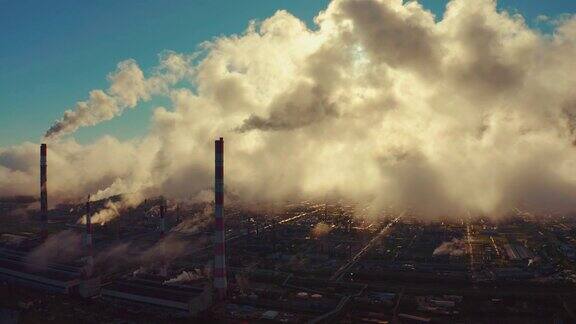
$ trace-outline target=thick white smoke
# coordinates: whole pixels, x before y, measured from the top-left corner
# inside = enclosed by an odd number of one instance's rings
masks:
[[[332,226],[323,222],[319,222],[312,228],[311,232],[312,236],[317,238],[322,237],[330,233],[333,228]]]
[[[409,209],[426,216],[445,216],[466,214],[502,215],[516,207],[530,211],[564,212],[574,210],[576,199],[576,153],[574,149],[576,120],[576,18],[569,16],[558,22],[553,35],[544,35],[528,27],[520,15],[497,10],[495,0],[452,0],[440,22],[418,3],[395,0],[335,0],[315,18],[317,26],[313,31],[293,15],[281,10],[261,23],[251,23],[244,34],[217,38],[206,45],[201,59],[171,52],[149,76],[145,76],[133,60],[120,63],[118,70],[109,77],[112,86],[106,91],[97,90],[49,129],[49,191],[57,200],[102,191],[110,195],[128,192],[160,192],[168,197],[189,198],[211,188],[213,180],[213,139],[225,137],[226,189],[245,201],[274,200],[303,196],[311,198],[334,192],[378,208]],[[167,95],[171,101],[171,106],[155,109],[150,133],[137,141],[122,142],[108,136],[85,146],[60,136],[109,119],[155,95]],[[37,193],[37,144],[28,143],[0,150],[0,195]]]
[[[123,195],[122,195],[120,200],[117,201],[107,200],[103,208],[99,210],[91,215],[91,223],[96,224],[103,225],[111,221],[120,215],[124,211],[128,208],[137,206],[143,199],[140,193]],[[86,224],[86,213],[77,220],[77,223],[82,224]],[[102,192],[97,192],[96,198],[102,194]]]
[[[134,108],[141,101],[149,100],[153,95],[165,92],[169,86],[177,82],[186,76],[190,58],[176,53],[168,52],[160,56],[160,63],[152,77],[146,79],[141,69],[134,60],[127,60],[119,63],[116,71],[108,76],[110,87],[108,91],[98,90],[91,91],[87,101],[78,102],[73,110],[67,110],[62,118],[49,128],[45,136],[48,139],[76,131],[79,127],[91,126],[113,118],[121,114],[125,108]]]
[[[460,239],[453,238],[452,241],[444,242],[433,251],[434,256],[440,255],[461,256],[467,254],[466,242]]]
[[[190,282],[201,279],[204,279],[205,277],[204,273],[199,269],[193,269],[195,270],[187,271],[183,271],[177,276],[168,280],[164,281],[163,284],[174,284],[181,283]]]

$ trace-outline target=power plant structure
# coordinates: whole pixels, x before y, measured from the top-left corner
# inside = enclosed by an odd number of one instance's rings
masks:
[[[91,218],[92,216],[90,202],[90,196],[88,196],[86,204],[86,218],[85,216],[86,224],[85,239],[86,263],[85,267],[83,271],[83,277],[88,278],[92,275],[94,263],[93,256],[93,228]]]
[[[84,243],[86,248],[91,247],[92,245],[92,224],[91,215],[90,196],[88,196],[87,199],[85,207],[86,208],[85,223],[85,238]]]
[[[0,308],[24,309],[23,314],[34,314],[35,318],[54,318],[54,322],[82,321],[91,322],[180,322],[175,318],[186,317],[198,322],[353,323],[427,323],[468,318],[464,314],[484,320],[487,313],[494,318],[505,315],[503,309],[514,309],[512,317],[548,323],[551,318],[572,319],[563,301],[576,300],[570,261],[576,262],[576,240],[572,237],[576,223],[540,223],[520,218],[500,223],[484,220],[463,222],[437,221],[427,224],[387,210],[379,217],[373,217],[373,209],[342,197],[295,197],[285,201],[245,200],[252,192],[240,193],[230,187],[224,208],[224,139],[217,136],[214,146],[214,197],[211,196],[211,174],[203,174],[204,183],[191,199],[179,201],[155,190],[121,194],[99,199],[95,195],[75,201],[53,198],[48,215],[46,143],[40,146],[40,210],[36,191],[24,204],[15,200],[0,207]],[[46,237],[48,216],[50,221],[50,237]],[[55,177],[59,172],[52,167],[51,174]],[[186,185],[196,179],[182,179]],[[25,209],[29,217],[21,217]]]
[[[46,239],[47,235],[48,209],[47,181],[47,144],[41,144],[40,151],[40,206],[41,236],[42,239]]]
[[[166,208],[167,208],[166,203],[164,197],[161,197],[160,206],[159,205],[160,225],[160,230],[161,238],[163,238],[165,237],[166,227],[166,222],[165,218]]]
[[[214,244],[214,263],[213,272],[215,295],[218,300],[222,300],[226,299],[228,286],[227,282],[225,236],[224,213],[224,141],[222,137],[220,139],[215,141],[215,183],[214,187],[215,195],[214,213],[215,219]]]
[[[161,196],[159,209],[160,223],[160,244],[162,244],[162,253],[160,265],[160,270],[159,272],[161,277],[167,277],[168,273],[167,255],[165,238],[166,226],[165,214],[166,212],[166,204],[163,196],[162,198]]]

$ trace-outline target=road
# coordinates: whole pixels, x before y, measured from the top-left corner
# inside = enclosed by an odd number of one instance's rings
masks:
[[[355,265],[367,252],[373,248],[375,244],[388,234],[390,229],[392,225],[399,221],[404,214],[403,212],[401,215],[396,218],[388,224],[373,238],[348,262],[338,269],[333,275],[330,280],[340,281],[345,273]]]
[[[265,226],[256,230],[256,229],[249,231],[245,233],[240,233],[226,238],[226,242],[232,241],[250,235],[267,230],[279,225],[291,222],[312,214],[316,212],[318,212],[318,210],[312,210],[314,211],[305,212],[301,212],[294,216]]]

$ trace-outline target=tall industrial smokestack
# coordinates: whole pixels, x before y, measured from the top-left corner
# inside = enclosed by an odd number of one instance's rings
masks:
[[[41,207],[41,236],[44,240],[47,236],[48,207],[47,184],[47,148],[46,144],[41,144],[40,151],[40,187],[41,195],[40,199]]]
[[[223,172],[224,148],[224,142],[222,137],[221,139],[215,141],[215,204],[214,208],[215,212],[215,229],[214,244],[215,248],[214,271],[214,287],[216,294],[217,300],[225,300],[227,293],[226,255],[225,250],[225,237],[224,214],[223,206],[224,196],[224,176]]]
[[[93,238],[92,240],[93,232],[93,227],[91,221],[91,217],[90,194],[87,198],[86,207],[86,235],[85,240],[86,262],[85,267],[83,270],[83,276],[86,278],[90,278],[92,275],[94,262],[93,257]]]
[[[86,229],[85,243],[85,247],[89,250],[92,246],[92,233],[93,233],[91,221],[91,213],[90,198],[90,194],[87,199],[86,206],[86,226],[85,231]]]
[[[164,237],[166,230],[165,218],[166,206],[164,198],[162,196],[160,203],[160,211],[159,209],[160,215],[160,227],[161,237]]]
[[[168,273],[166,258],[166,248],[164,240],[166,231],[165,218],[166,206],[165,201],[163,197],[161,197],[159,213],[160,213],[160,236],[162,247],[162,252],[160,270],[160,276],[167,277]]]

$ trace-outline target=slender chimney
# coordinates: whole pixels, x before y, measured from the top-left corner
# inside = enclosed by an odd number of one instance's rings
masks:
[[[160,270],[160,276],[165,277],[167,277],[168,273],[166,258],[166,248],[164,240],[166,228],[165,223],[165,216],[166,206],[165,201],[163,197],[161,197],[159,209],[160,217],[160,236],[162,247],[162,252]]]
[[[92,235],[93,231],[91,221],[91,211],[90,200],[90,196],[89,194],[87,199],[86,206],[86,217],[85,221],[86,225],[85,231],[86,229],[85,245],[87,249],[90,249],[92,245]]]
[[[225,300],[227,293],[226,255],[225,252],[225,237],[224,214],[223,206],[224,194],[224,178],[223,171],[224,149],[224,142],[222,136],[220,139],[215,141],[215,203],[214,207],[215,215],[215,230],[214,243],[215,249],[214,270],[214,288],[216,292],[216,298],[219,300]]]
[[[165,220],[165,216],[166,206],[165,201],[163,197],[161,197],[160,208],[159,213],[160,211],[160,227],[161,237],[164,237],[166,229]]]
[[[41,144],[40,151],[40,187],[41,195],[40,200],[41,206],[41,236],[44,240],[47,236],[48,207],[47,184],[47,148],[46,144]]]
[[[86,255],[86,262],[85,267],[83,270],[83,275],[85,279],[91,278],[93,271],[93,267],[94,263],[93,256],[93,238],[92,240],[93,232],[93,227],[91,221],[91,216],[90,195],[88,195],[86,205],[86,239],[85,243]]]

